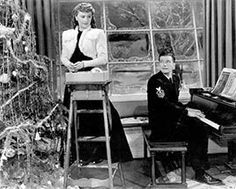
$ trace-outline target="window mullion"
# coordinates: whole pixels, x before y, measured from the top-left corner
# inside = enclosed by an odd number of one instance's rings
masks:
[[[155,60],[154,45],[153,33],[152,26],[151,11],[151,1],[148,1],[148,10],[149,22],[150,36],[151,46],[152,50],[153,64],[154,73],[156,73],[156,67]]]
[[[200,88],[201,87],[203,86],[202,77],[201,66],[200,55],[199,50],[198,39],[197,32],[196,23],[194,10],[193,3],[191,0],[190,3],[192,11],[193,20],[194,32],[196,46],[196,50],[198,62],[199,71],[200,81],[200,86],[201,84]]]

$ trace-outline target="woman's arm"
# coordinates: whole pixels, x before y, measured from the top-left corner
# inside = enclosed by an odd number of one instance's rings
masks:
[[[100,30],[97,37],[95,45],[95,48],[97,52],[96,51],[97,57],[92,60],[83,61],[84,65],[84,67],[93,67],[101,65],[103,65],[107,64],[107,46],[106,41],[105,34],[103,30]]]
[[[69,31],[64,31],[62,34],[62,46],[61,61],[63,64],[63,65],[67,67],[69,71],[74,72],[75,70],[74,64],[70,61],[71,52],[69,51],[73,50],[68,48],[68,44],[66,43],[69,43],[70,39],[67,38],[71,36],[69,35],[71,30]]]

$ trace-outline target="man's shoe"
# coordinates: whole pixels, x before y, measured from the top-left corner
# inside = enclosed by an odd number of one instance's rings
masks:
[[[196,179],[196,181],[210,185],[223,185],[223,182],[219,179],[213,177],[209,174],[205,172],[203,172],[205,173],[200,176],[198,176],[194,179]]]

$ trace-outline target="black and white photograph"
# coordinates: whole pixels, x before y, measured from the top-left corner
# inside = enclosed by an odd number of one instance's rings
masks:
[[[0,189],[155,189],[236,189],[236,0],[57,0],[0,0]]]

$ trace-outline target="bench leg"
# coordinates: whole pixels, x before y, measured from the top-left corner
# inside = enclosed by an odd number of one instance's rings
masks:
[[[152,166],[151,171],[152,169],[151,174],[151,181],[152,185],[156,185],[156,181],[155,168],[155,152],[152,152],[150,153],[152,162],[151,165]]]
[[[148,156],[147,155],[147,145],[145,140],[144,138],[143,144],[143,148],[144,152],[143,150],[144,156],[145,160]]]
[[[186,173],[185,158],[185,151],[182,151],[181,153],[182,159],[181,157],[182,161],[182,164],[181,162],[182,167],[181,176],[182,174],[181,178],[181,182],[182,184],[186,184]]]

